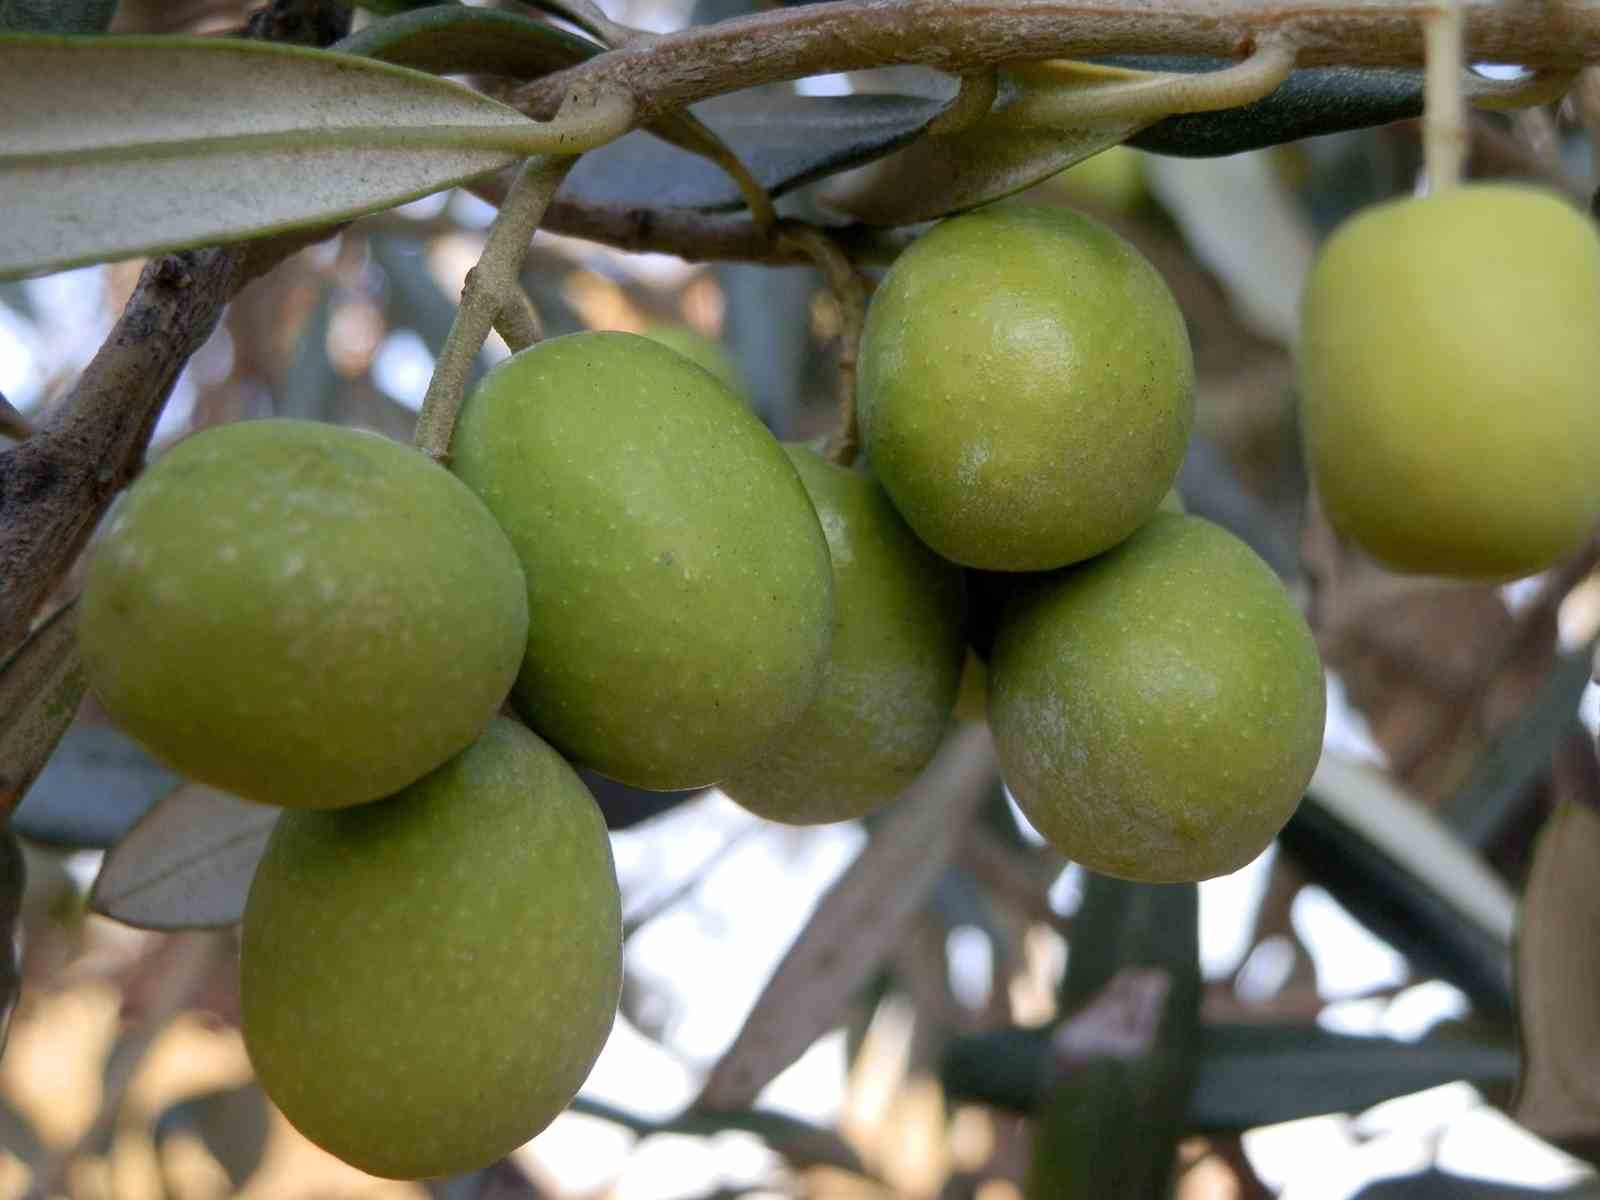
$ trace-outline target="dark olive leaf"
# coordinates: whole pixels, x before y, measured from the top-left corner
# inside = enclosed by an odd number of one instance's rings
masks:
[[[1597,1200],[1600,1196],[1600,1185],[1591,1180],[1577,1183],[1555,1190],[1545,1187],[1522,1186],[1511,1183],[1452,1175],[1433,1168],[1421,1173],[1384,1179],[1370,1184],[1351,1200]]]
[[[877,93],[822,97],[762,94],[724,96],[694,106],[693,113],[740,157],[763,186],[774,196],[888,153],[909,142],[943,107],[937,100]],[[564,185],[562,196],[589,204],[627,207],[720,210],[737,208],[743,201],[732,181],[713,164],[639,130],[583,156]]]
[[[315,306],[303,325],[277,397],[276,412],[282,417],[327,422],[334,420],[342,382],[328,355],[328,333],[333,304],[333,288],[324,287]]]
[[[392,64],[435,74],[484,73],[531,79],[575,64],[603,51],[603,47],[526,15],[486,8],[468,8],[452,3],[413,9],[374,24],[333,45],[333,51],[380,59]]]
[[[1502,1087],[1515,1079],[1520,1059],[1514,1046],[1461,1033],[1436,1033],[1415,1042],[1338,1034],[1312,1026],[1220,1023],[1201,1027],[1197,1040],[1195,1076],[1184,1121],[1186,1129],[1233,1132],[1275,1122],[1340,1112],[1358,1112],[1394,1098],[1455,1081]],[[1031,1114],[1044,1102],[1053,1066],[1049,1031],[1013,1029],[961,1038],[949,1048],[940,1071],[951,1097],[976,1100],[1019,1113]]]
[[[1190,513],[1215,522],[1241,538],[1285,580],[1293,580],[1299,573],[1299,556],[1294,545],[1272,513],[1240,480],[1232,465],[1209,437],[1196,433],[1191,440],[1176,483]]]
[[[528,1178],[512,1159],[503,1159],[495,1164],[466,1174],[426,1181],[424,1185],[431,1200],[543,1200],[547,1193]]]
[[[1168,116],[1129,139],[1130,144],[1156,153],[1188,157],[1223,156],[1320,135],[1371,127],[1421,115],[1423,108],[1423,71],[1409,68],[1334,68],[1297,68],[1271,95],[1247,105],[1222,111]],[[1200,73],[1230,66],[1230,60],[1194,57],[1116,56],[1096,61],[1134,70]]]
[[[1403,954],[1423,973],[1446,979],[1466,993],[1479,1013],[1509,1021],[1513,1008],[1510,963],[1510,938],[1514,902],[1508,890],[1486,865],[1441,823],[1404,794],[1380,772],[1326,753],[1304,803],[1282,832],[1278,843],[1310,881],[1326,888],[1351,915]]]
[[[110,727],[77,725],[69,730],[12,819],[17,831],[30,840],[66,849],[106,849],[120,839],[149,809],[181,783],[183,779],[154,760],[129,738]]]
[[[1576,652],[1560,655],[1529,707],[1479,755],[1463,787],[1442,807],[1440,815],[1469,845],[1487,846],[1504,827],[1530,786],[1550,770],[1555,750],[1564,735],[1575,728],[1578,703],[1590,679],[1593,667],[1593,647],[1588,647]]]
[[[608,779],[579,766],[578,773],[594,796],[606,821],[608,829],[617,830],[626,829],[664,813],[702,793],[697,790],[685,790],[661,792],[638,789]]]
[[[32,32],[58,34],[96,34],[105,32],[115,12],[117,0],[0,0],[0,32]]]
[[[1038,1113],[1026,1189],[1031,1200],[1095,1200],[1109,1196],[1156,1200],[1168,1193],[1195,1068],[1201,986],[1198,945],[1198,891],[1193,884],[1147,886],[1091,874],[1075,919],[1067,975],[1062,986],[1062,1009],[1067,1015],[1051,1034],[1051,1053],[1057,1077]]]
[[[1519,916],[1516,952],[1518,1013],[1525,1063],[1514,1111],[1516,1119],[1543,1137],[1569,1139],[1600,1137],[1600,1007],[1595,1001],[1600,992],[1600,888],[1596,888],[1596,863],[1600,861],[1600,815],[1582,801],[1562,800],[1539,837]]]
[[[249,802],[197,784],[185,784],[167,796],[109,851],[88,899],[92,910],[140,928],[167,930],[217,928],[240,922],[253,873],[280,812],[275,808]]]
[[[0,829],[0,1054],[4,1050],[11,1020],[21,989],[22,910],[26,887],[26,867],[23,853],[14,833],[6,826]]]
[[[154,1134],[157,1145],[177,1132],[188,1132],[198,1137],[227,1174],[236,1190],[256,1172],[262,1160],[270,1127],[269,1111],[265,1095],[255,1083],[249,1083],[239,1087],[206,1093],[183,1100],[162,1113],[155,1125]]]
[[[32,433],[31,423],[14,407],[4,395],[0,392],[0,435],[16,440],[23,440]]]
[[[75,604],[67,604],[46,620],[0,667],[0,812],[14,812],[71,724],[86,687],[76,639]]]

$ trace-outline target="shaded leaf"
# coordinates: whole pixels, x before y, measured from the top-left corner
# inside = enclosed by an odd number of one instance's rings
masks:
[[[1002,94],[993,111],[963,131],[923,136],[891,156],[829,184],[823,194],[828,204],[866,223],[896,225],[929,220],[1012,195],[1125,140],[1148,121],[1114,118],[1073,127],[1018,126],[1008,121],[1008,110],[1026,96],[1028,89],[1003,76]],[[1126,84],[1133,74],[1063,63],[1063,79],[1086,91]]]
[[[324,224],[404,202],[509,164],[540,149],[545,137],[537,123],[459,84],[379,62],[301,47],[225,39],[108,37],[85,40],[14,35],[0,38],[0,108],[14,117],[0,126],[0,189],[7,197],[7,219],[0,227],[0,275],[13,275]]]
[[[1108,1196],[1160,1200],[1170,1186],[1196,1061],[1200,992],[1197,888],[1192,884],[1162,885],[1137,884],[1091,874],[1075,920],[1061,1005],[1069,1014],[1050,1035],[1055,1082],[1037,1117],[1026,1191],[1033,1200],[1095,1200]]]
[[[1221,281],[1235,312],[1253,331],[1286,347],[1298,338],[1300,294],[1317,244],[1308,219],[1264,155],[1244,155],[1213,160],[1150,159],[1146,179],[1166,210],[1179,225],[1191,250]]]
[[[261,1163],[270,1126],[269,1110],[264,1093],[254,1082],[235,1088],[215,1091],[188,1098],[166,1110],[157,1120],[154,1132],[157,1143],[181,1131],[195,1134],[227,1174],[234,1187],[238,1188],[253,1175]]]
[[[93,910],[133,926],[164,930],[225,927],[240,922],[253,873],[280,811],[274,807],[252,803],[197,784],[186,784],[173,791],[109,851],[88,900]]]
[[[1267,1124],[1339,1112],[1358,1112],[1391,1099],[1457,1080],[1492,1086],[1510,1083],[1518,1071],[1519,1057],[1514,1046],[1463,1034],[1436,1033],[1418,1041],[1336,1034],[1315,1026],[1221,1023],[1202,1026],[1198,1033],[1195,1074],[1183,1125],[1189,1130],[1238,1131]],[[1049,1031],[1013,1029],[961,1038],[950,1047],[940,1073],[952,1097],[976,1100],[1027,1115],[1037,1110],[1047,1094],[1054,1068]]]
[[[1591,647],[1559,656],[1532,704],[1479,756],[1467,781],[1442,809],[1440,817],[1471,845],[1485,847],[1504,826],[1530,785],[1550,770],[1554,752],[1562,737],[1577,726],[1577,706],[1592,674],[1594,657]]]
[[[530,79],[570,66],[602,52],[604,47],[522,14],[484,8],[467,8],[454,3],[414,9],[374,24],[335,44],[333,51],[375,58],[392,64],[434,74],[483,73]]]
[[[0,1054],[4,1050],[11,1020],[21,989],[22,912],[26,889],[27,873],[22,849],[10,827],[0,828]]]
[[[843,96],[817,97],[764,95],[721,97],[693,106],[693,113],[746,163],[757,180],[774,196],[887,153],[910,141],[942,107],[938,101],[899,95],[868,93]],[[593,205],[717,210],[737,208],[743,201],[733,182],[714,164],[639,130],[584,155],[564,184],[563,197]]]
[[[57,746],[72,721],[86,686],[76,638],[75,604],[68,604],[46,619],[0,667],[0,813],[14,811]]]
[[[99,34],[107,28],[116,9],[117,0],[0,0],[0,32],[33,32],[59,34]]]
[[[1600,814],[1586,804],[1567,799],[1558,805],[1538,840],[1519,918],[1516,951],[1518,1012],[1525,1062],[1514,1111],[1517,1120],[1543,1137],[1562,1138],[1600,1138],[1600,981],[1600,887],[1596,887],[1596,863],[1600,861]]]
[[[447,1178],[426,1181],[424,1185],[431,1200],[542,1200],[548,1193],[534,1184],[512,1159],[502,1159],[497,1163],[470,1173]]]
[[[334,288],[324,285],[313,309],[302,326],[294,350],[277,395],[276,415],[296,419],[328,422],[334,421],[342,382],[328,355],[328,334],[332,314]]]
[[[1245,106],[1216,112],[1179,114],[1164,118],[1129,139],[1131,145],[1159,154],[1192,157],[1224,156],[1310,137],[1384,124],[1421,115],[1423,108],[1423,72],[1415,68],[1298,68],[1270,95]],[[1117,56],[1097,61],[1137,70],[1200,73],[1230,66],[1231,60],[1191,57]]]
[[[21,441],[32,433],[32,427],[29,421],[8,401],[4,395],[0,393],[0,435]]]
[[[181,777],[155,761],[134,741],[113,728],[78,724],[69,729],[12,819],[16,830],[30,840],[68,849],[105,849],[121,838],[157,801],[182,782]]]
[[[1510,948],[1515,901],[1501,879],[1429,812],[1414,802],[1379,770],[1326,752],[1303,804],[1280,835],[1280,845],[1309,880],[1326,888],[1354,917],[1409,958],[1422,972],[1443,978],[1462,989],[1481,1012],[1504,1019],[1511,1015]]]
[[[766,1084],[838,1021],[851,999],[902,935],[954,855],[964,830],[997,780],[994,752],[986,727],[970,725],[955,731],[929,766],[874,831],[869,844],[823,898],[767,984],[731,1047],[711,1072],[697,1104],[706,1109],[745,1109]]]

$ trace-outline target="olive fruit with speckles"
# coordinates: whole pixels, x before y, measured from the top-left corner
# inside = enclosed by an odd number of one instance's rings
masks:
[[[300,808],[334,808],[371,801],[405,787],[467,746],[492,719],[515,677],[527,626],[525,586],[514,551],[482,502],[448,472],[415,450],[375,435],[308,421],[262,420],[211,428],[171,448],[122,497],[93,556],[81,600],[79,640],[88,681],[113,718],[158,758],[189,777],[253,800]]]
[[[452,468],[486,503],[520,555],[527,582],[530,618],[524,663],[512,693],[515,708],[531,726],[572,759],[620,782],[660,790],[708,785],[753,760],[807,708],[821,685],[833,618],[832,577],[827,542],[802,482],[779,443],[735,395],[702,368],[648,338],[596,331],[555,338],[522,351],[492,369],[467,398],[452,440]]]
[[[1369,208],[1337,230],[1320,255],[1306,286],[1298,358],[1304,433],[1313,480],[1332,524],[1385,564],[1402,571],[1496,580],[1535,573],[1578,549],[1600,519],[1600,237],[1590,219],[1560,196],[1519,184],[1474,184],[1424,198],[1408,198]]]
[[[333,812],[290,812],[279,821],[252,883],[241,932],[241,1018],[246,1046],[263,1087],[295,1127],[324,1149],[371,1174],[414,1180],[486,1167],[538,1133],[570,1102],[590,1070],[611,1030],[622,978],[620,898],[605,824],[591,795],[560,755],[520,725],[498,717],[470,748],[386,802]]]
[[[764,817],[793,824],[813,824],[860,817],[895,798],[932,758],[952,717],[964,654],[964,589],[960,570],[934,554],[912,534],[875,481],[864,472],[832,464],[805,446],[786,447],[813,502],[827,537],[833,569],[836,614],[831,646],[817,699],[766,755],[723,781],[723,789],[744,807]]]
[[[1159,513],[1129,540],[1095,560],[1018,583],[1007,602],[990,665],[989,716],[1004,777],[1020,807],[1043,836],[1064,855],[1097,872],[1143,882],[1180,882],[1214,877],[1242,867],[1260,853],[1292,815],[1321,754],[1325,699],[1321,667],[1312,634],[1272,570],[1232,534],[1199,518]]]
[[[721,343],[684,324],[678,323],[658,323],[650,326],[643,331],[644,336],[674,350],[711,373],[747,404],[751,403],[750,388],[739,369]]]
[[[864,445],[882,484],[915,532],[937,552],[962,565],[997,571],[1041,571],[1095,556],[1130,535],[1155,511],[1176,477],[1192,427],[1194,370],[1184,320],[1160,275],[1134,247],[1102,225],[1063,208],[1000,204],[942,222],[899,257],[872,298],[860,349],[859,408]]]

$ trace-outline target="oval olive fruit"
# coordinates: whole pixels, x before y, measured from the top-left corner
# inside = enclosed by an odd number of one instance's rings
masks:
[[[991,662],[989,713],[1003,775],[1024,814],[1061,853],[1095,871],[1140,882],[1177,882],[1203,879],[1236,870],[1259,854],[1291,816],[1321,754],[1325,697],[1319,658],[1311,633],[1270,568],[1236,537],[1199,518],[1160,514],[1125,543],[1087,563],[1018,584],[1005,613]]]
[[[625,784],[658,790],[709,785],[751,760],[810,704],[820,685],[833,617],[831,569],[825,537],[798,475],[779,444],[739,400],[705,371],[652,340],[624,333],[595,332],[555,338],[517,354],[491,370],[468,398],[454,434],[452,468],[483,498],[514,544],[526,574],[530,616],[526,653],[512,700],[527,722],[573,759]]]
[[[1537,572],[1577,548],[1600,516],[1600,236],[1586,217],[1555,195],[1524,186],[1486,183],[1383,204],[1360,213],[1334,233],[1314,265],[1304,297],[1298,362],[1305,439],[1313,480],[1333,525],[1380,561],[1398,570],[1494,580]]]
[[[605,826],[593,799],[568,765],[546,744],[512,721],[498,717],[471,748],[389,800],[339,812],[293,812],[280,819],[252,883],[241,931],[241,1017],[246,1046],[263,1087],[296,1129],[325,1149],[371,1175],[414,1179],[468,1171],[490,1164],[538,1133],[569,1103],[588,1074],[611,1029],[620,990],[621,948],[620,898]]]
[[[766,755],[722,781],[723,789],[750,812],[795,825],[857,818],[895,798],[932,758],[951,720],[965,651],[963,585],[960,570],[936,556],[912,534],[877,484],[865,473],[829,463],[806,446],[787,446],[787,450],[811,498],[828,540],[834,577],[835,623],[820,694]]]
[[[676,351],[712,374],[747,404],[751,403],[750,389],[741,372],[721,343],[706,336],[688,325],[675,323],[661,323],[650,326],[643,331],[644,336]]]
[[[873,296],[861,343],[859,405],[864,443],[876,475],[917,534],[939,553],[963,565],[1001,571],[1038,571],[1089,558],[1128,536],[1155,510],[1176,476],[1192,426],[1194,371],[1184,320],[1159,274],[1135,248],[1104,226],[1063,208],[999,205],[944,221],[900,255]]]
[[[527,632],[526,591],[515,553],[482,502],[448,472],[413,449],[368,433],[308,421],[262,420],[211,428],[173,447],[139,479],[115,510],[90,564],[82,598],[79,638],[89,683],[112,716],[159,759],[192,778],[250,799],[293,807],[330,808],[372,801],[412,782],[468,745],[492,718],[511,687]]]

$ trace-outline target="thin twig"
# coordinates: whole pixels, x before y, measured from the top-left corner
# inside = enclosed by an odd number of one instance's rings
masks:
[[[1171,54],[1234,58],[1276,34],[1297,45],[1297,65],[1414,66],[1424,62],[1424,28],[1438,0],[1388,0],[1352,5],[1315,0],[1236,0],[1199,4],[1191,0],[895,0],[871,4],[845,3],[789,7],[693,28],[607,53],[529,84],[513,95],[512,104],[533,116],[550,115],[570,88],[579,84],[620,88],[633,96],[644,124],[707,97],[820,73],[919,63],[955,73],[1011,62],[1115,54]],[[1472,61],[1518,61],[1532,67],[1577,67],[1600,60],[1600,7],[1582,0],[1548,0],[1539,4],[1474,4],[1467,49]]]
[[[494,328],[514,354],[543,340],[544,335],[542,321],[536,307],[521,286],[514,285],[505,297],[494,322]]]
[[[856,373],[859,345],[867,307],[867,286],[847,255],[833,239],[817,227],[794,222],[780,225],[779,241],[791,243],[807,255],[820,272],[839,310],[840,322],[840,346],[838,352],[838,385],[839,425],[829,442],[825,455],[833,462],[848,466],[856,457],[860,439],[856,408]]]
[[[448,457],[449,443],[464,396],[468,374],[493,324],[514,292],[520,292],[519,273],[531,239],[555,193],[577,159],[567,156],[530,158],[506,196],[489,231],[480,260],[467,274],[460,304],[437,361],[418,418],[414,440],[416,447],[440,462]]]
[[[1268,95],[1285,80],[1295,64],[1295,47],[1286,38],[1274,37],[1262,41],[1244,62],[1220,70],[1191,74],[1163,74],[1153,78],[1086,88],[1068,76],[1061,86],[1038,86],[1000,115],[1006,127],[1039,127],[1072,126],[1104,120],[1151,122],[1170,115],[1215,111],[1244,106]]]
[[[1454,188],[1461,180],[1468,143],[1465,105],[1462,93],[1465,21],[1459,0],[1441,0],[1440,7],[1427,19],[1424,136],[1424,159],[1429,191],[1437,193]]]

